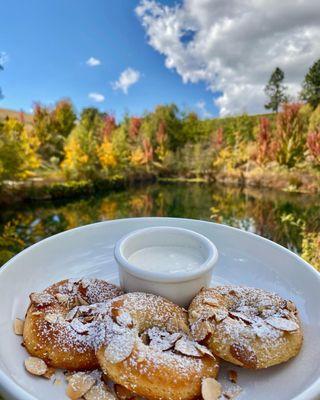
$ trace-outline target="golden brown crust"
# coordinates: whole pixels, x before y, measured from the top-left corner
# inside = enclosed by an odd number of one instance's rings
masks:
[[[284,362],[297,355],[302,345],[303,337],[301,324],[296,307],[291,301],[287,301],[275,294],[259,289],[237,286],[220,286],[209,289],[202,289],[192,302],[189,308],[189,320],[194,338],[206,344],[214,354],[223,359],[237,365],[252,369],[266,368]]]
[[[124,292],[113,285],[104,281],[96,279],[84,279],[82,280],[65,280],[52,285],[41,293],[34,293],[30,295],[31,302],[26,315],[23,334],[24,344],[29,353],[44,360],[48,366],[72,370],[87,370],[97,368],[98,364],[95,354],[95,347],[97,339],[97,324],[96,319],[105,306],[103,302],[107,301]]]
[[[197,344],[190,340],[186,311],[169,301],[158,296],[142,293],[128,293],[110,302],[110,317],[116,324],[116,334],[110,336],[106,344],[98,350],[97,355],[102,370],[112,380],[138,395],[152,399],[188,400],[200,396],[202,379],[208,377],[216,377],[219,368],[217,359],[211,355],[202,353],[193,345]],[[122,323],[123,330],[119,332],[119,323]],[[199,346],[201,351],[207,350]],[[114,353],[109,349],[114,348]]]

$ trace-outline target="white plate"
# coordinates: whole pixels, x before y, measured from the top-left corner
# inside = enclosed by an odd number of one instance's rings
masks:
[[[21,339],[13,334],[12,323],[15,317],[23,317],[28,303],[29,292],[40,290],[55,282],[65,278],[86,276],[99,277],[117,283],[117,270],[113,255],[113,248],[116,241],[122,236],[133,230],[145,227],[165,225],[188,228],[203,234],[216,243],[220,255],[218,263],[214,271],[213,285],[219,283],[243,284],[277,292],[284,297],[292,300],[297,304],[303,322],[305,339],[302,350],[296,358],[285,364],[261,371],[250,371],[237,368],[239,372],[239,383],[244,390],[238,400],[271,400],[315,400],[320,398],[320,275],[309,265],[300,258],[277,244],[256,235],[225,226],[196,220],[165,218],[139,218],[118,220],[90,225],[64,232],[42,241],[20,253],[6,264],[0,271],[0,391],[7,400],[62,400],[67,399],[64,393],[65,384],[55,385],[48,381],[30,376],[24,371],[23,362],[27,355],[25,351],[20,345]]]

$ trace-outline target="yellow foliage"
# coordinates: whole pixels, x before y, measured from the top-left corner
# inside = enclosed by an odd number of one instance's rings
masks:
[[[69,170],[77,170],[78,166],[80,165],[84,165],[88,163],[89,159],[88,155],[82,150],[78,139],[77,136],[72,136],[71,134],[68,141],[65,146],[64,151],[65,149],[65,157],[61,165],[62,169]]]
[[[131,164],[137,166],[146,164],[147,160],[146,159],[144,151],[140,148],[142,147],[138,147],[132,151],[130,160]]]
[[[112,168],[116,166],[117,165],[117,161],[114,152],[112,143],[110,142],[108,138],[105,138],[99,147],[98,146],[97,152],[100,163],[103,168]]]

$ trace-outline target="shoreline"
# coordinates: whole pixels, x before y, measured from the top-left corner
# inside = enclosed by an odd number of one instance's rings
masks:
[[[214,176],[202,177],[189,177],[157,176],[153,174],[145,174],[133,176],[126,178],[119,176],[106,179],[67,181],[60,179],[51,180],[47,178],[38,177],[24,181],[5,181],[0,186],[0,205],[7,206],[11,204],[42,201],[49,201],[62,199],[75,198],[105,192],[117,190],[122,190],[128,187],[140,184],[161,183],[189,183],[206,184],[215,183],[243,188],[250,187],[260,189],[267,189],[285,192],[315,195],[320,193],[320,174],[298,171],[300,170],[287,170],[277,171],[270,169],[254,168],[256,169],[244,171],[239,169],[226,172],[221,172]]]

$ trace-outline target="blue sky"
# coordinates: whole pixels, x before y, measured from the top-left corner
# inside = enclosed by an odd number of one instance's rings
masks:
[[[114,113],[120,119],[125,111],[138,116],[145,110],[152,110],[156,104],[175,102],[179,107],[199,110],[197,103],[204,102],[208,112],[215,116],[219,113],[213,102],[213,93],[207,90],[205,82],[184,84],[179,74],[165,67],[164,57],[149,45],[146,33],[134,11],[139,1],[129,0],[2,0],[0,22],[0,51],[8,56],[4,71],[0,72],[0,85],[5,97],[0,103],[0,108],[23,109],[28,112],[36,100],[46,104],[52,104],[61,98],[67,97],[71,99],[78,111],[83,107],[92,106]],[[129,67],[140,73],[139,81],[129,87],[126,95],[121,89],[115,90],[112,83],[118,80],[121,73]],[[105,97],[104,102],[96,102],[88,97],[90,93],[98,93]],[[97,66],[90,66],[85,63],[91,56],[102,62]],[[160,1],[161,4],[173,5],[173,1]]]

